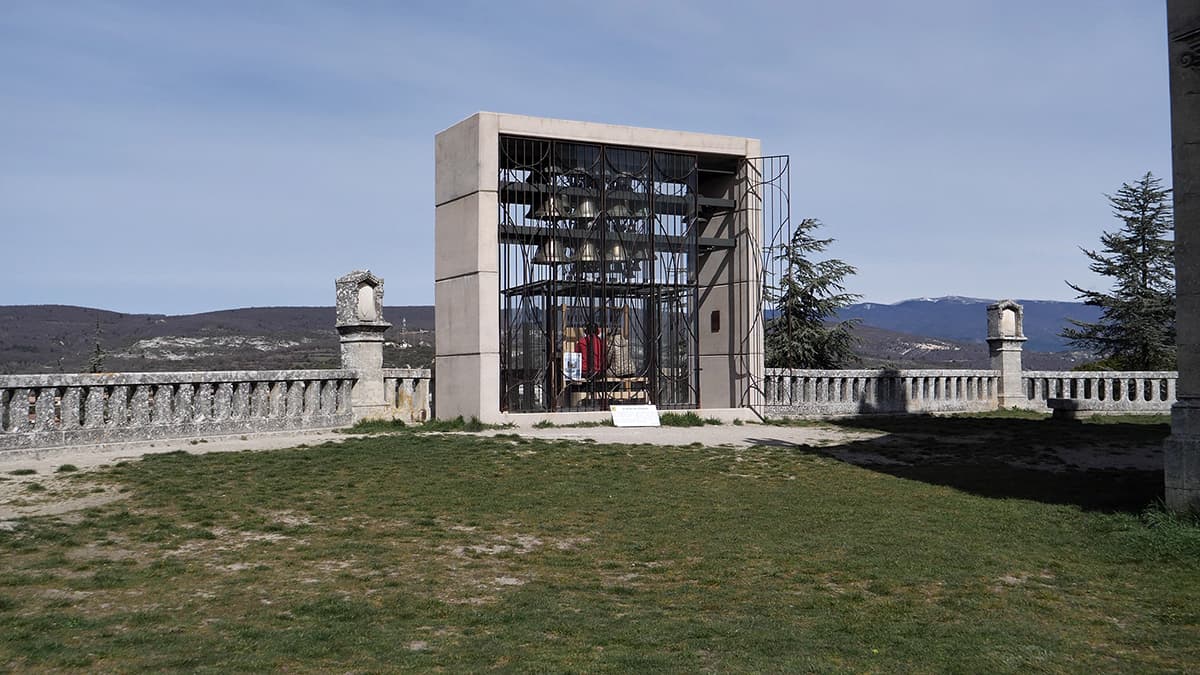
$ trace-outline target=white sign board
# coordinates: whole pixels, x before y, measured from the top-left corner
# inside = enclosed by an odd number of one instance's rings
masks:
[[[576,381],[582,379],[582,354],[575,352],[567,352],[563,354],[563,371],[564,379],[568,381]]]
[[[655,405],[616,405],[610,406],[614,425],[618,427],[656,427],[660,426],[659,414]]]

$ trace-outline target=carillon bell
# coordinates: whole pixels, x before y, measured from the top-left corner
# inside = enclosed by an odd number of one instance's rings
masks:
[[[607,217],[615,219],[632,217],[628,207],[622,204],[616,204],[608,207],[606,211]]]
[[[607,247],[606,256],[607,261],[611,263],[621,263],[627,261],[629,258],[625,247],[620,241],[614,241]]]
[[[595,243],[589,240],[582,243],[576,250],[572,257],[572,261],[578,263],[597,263],[601,261],[600,252]]]
[[[561,240],[557,238],[549,238],[539,245],[533,256],[532,263],[542,265],[557,265],[569,262],[565,246]]]
[[[600,213],[593,199],[589,198],[584,198],[576,207],[573,214],[573,218],[578,219],[595,219]]]
[[[569,214],[569,210],[561,199],[552,195],[545,198],[536,208],[532,209],[524,216],[528,219],[541,220],[550,220],[567,218]]]

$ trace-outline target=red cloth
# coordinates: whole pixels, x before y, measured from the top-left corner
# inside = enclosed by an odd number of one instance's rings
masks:
[[[603,339],[598,335],[586,335],[577,342],[577,351],[582,354],[582,374],[586,376],[594,375],[603,373],[605,369],[605,353]]]

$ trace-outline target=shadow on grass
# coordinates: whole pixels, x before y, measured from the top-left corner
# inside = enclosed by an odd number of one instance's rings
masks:
[[[832,422],[845,429],[883,431],[885,436],[831,446],[811,448],[813,452],[889,475],[950,487],[986,497],[1027,499],[1046,503],[1075,505],[1086,510],[1140,512],[1163,497],[1162,443],[1171,430],[1166,417],[1098,419],[1081,422],[1061,422],[1014,412],[994,415],[939,417],[921,415],[862,417]]]

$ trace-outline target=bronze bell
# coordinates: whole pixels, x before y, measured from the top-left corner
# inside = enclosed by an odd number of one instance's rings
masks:
[[[600,213],[594,200],[590,198],[584,198],[576,207],[573,214],[573,218],[578,219],[595,219]]]
[[[647,261],[653,259],[653,253],[648,242],[644,241],[637,243],[631,247],[631,255],[633,260],[638,261]]]
[[[527,219],[542,220],[551,220],[567,218],[569,214],[569,210],[560,198],[552,195],[546,197],[535,209],[531,209],[525,216]]]
[[[560,239],[552,237],[546,240],[538,246],[532,260],[533,264],[544,265],[557,265],[569,262],[565,247],[563,243]]]
[[[622,204],[616,204],[608,207],[606,213],[609,218],[629,218],[631,214],[628,208]]]
[[[582,243],[576,250],[572,257],[572,261],[578,263],[595,263],[600,261],[600,252],[595,243],[589,240]]]
[[[606,253],[607,262],[614,263],[619,263],[627,261],[629,258],[625,246],[619,241],[613,241],[608,247]]]

